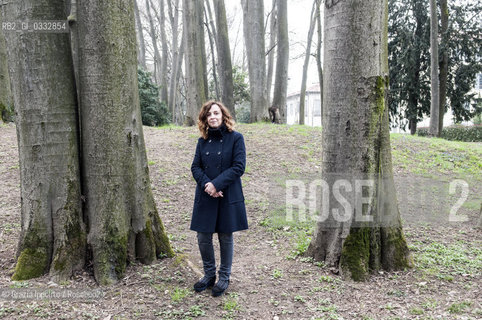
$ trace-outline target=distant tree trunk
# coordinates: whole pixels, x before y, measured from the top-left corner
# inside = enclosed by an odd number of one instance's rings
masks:
[[[159,217],[151,189],[139,103],[136,64],[134,13],[134,6],[131,0],[107,1],[83,0],[79,10],[79,22],[78,27],[80,50],[79,68],[82,134],[82,151],[83,157],[82,170],[83,192],[86,197],[85,214],[88,220],[88,243],[92,251],[94,274],[98,284],[108,284],[122,278],[128,261],[139,259],[142,263],[149,264],[161,254],[173,255],[164,227]]]
[[[439,66],[438,51],[438,20],[436,0],[430,0],[430,18],[431,26],[430,31],[431,65],[431,100],[430,123],[429,131],[430,135],[439,137],[440,135],[439,120],[440,122],[439,115],[440,104],[439,101],[439,79],[438,70]]]
[[[85,260],[86,230],[82,217],[81,194],[78,155],[78,133],[76,111],[76,96],[70,47],[68,34],[7,32],[8,58],[11,69],[12,86],[17,114],[16,118],[20,168],[21,192],[21,231],[17,254],[17,262],[13,280],[23,280],[37,277],[49,272],[56,279],[67,279],[74,271],[82,268]],[[64,3],[57,1],[49,1],[43,6],[36,6],[37,0],[20,1],[4,6],[3,18],[7,17],[14,21],[27,21],[35,19],[65,19]]]
[[[274,56],[276,44],[277,24],[276,1],[272,1],[272,10],[270,16],[270,40],[268,50],[267,81],[266,83],[267,87],[267,100],[268,104],[271,104],[271,91],[273,74],[274,66]]]
[[[6,115],[11,112],[12,108],[12,95],[10,85],[10,81],[8,69],[7,54],[5,40],[4,36],[2,31],[0,29],[0,124],[8,119],[3,118],[8,116]],[[0,16],[0,26],[2,22],[1,15]]]
[[[202,5],[202,0],[183,0],[183,12],[185,44],[186,55],[185,60],[186,79],[187,109],[186,116],[184,122],[185,125],[191,126],[196,124],[198,114],[202,104],[206,101],[207,95],[206,93],[207,85],[205,81],[206,77],[205,72],[205,63],[204,42],[202,18],[203,14]]]
[[[316,19],[316,13],[317,1],[315,0],[313,3],[313,5],[310,17],[310,22],[306,49],[305,58],[303,66],[302,81],[300,93],[300,113],[299,124],[305,124],[305,102],[306,90],[307,74],[311,52],[311,47],[314,30]]]
[[[322,176],[330,191],[320,217],[326,218],[319,221],[307,254],[340,271],[345,276],[357,280],[365,280],[370,271],[382,268],[386,270],[399,270],[409,266],[411,262],[407,245],[404,238],[398,208],[392,170],[387,99],[388,81],[388,61],[387,28],[388,9],[387,0],[347,0],[337,2],[325,0],[324,69],[326,78],[324,95]],[[351,184],[353,192],[344,187],[342,193],[347,203],[340,203],[333,194],[339,182]],[[365,181],[374,183],[369,187],[357,190],[356,181]],[[360,195],[369,199],[366,204],[358,203]],[[365,217],[371,217],[373,222],[365,222]]]
[[[136,31],[138,43],[138,63],[142,68],[146,70],[147,69],[146,64],[146,55],[145,42],[143,33],[142,20],[141,21],[138,5],[138,0],[135,0],[134,3],[137,32]]]
[[[146,10],[149,22],[151,39],[154,51],[153,61],[154,63],[154,67],[153,74],[156,84],[159,84],[161,80],[160,67],[161,62],[161,58],[158,47],[157,42],[156,32],[154,22],[152,15],[150,5],[150,1],[152,0],[145,0],[146,8]]]
[[[216,59],[215,46],[217,49],[217,42],[215,45],[215,41],[217,38],[217,32],[215,27],[209,0],[205,2],[204,10],[206,22],[206,29],[208,33],[208,37],[210,45],[212,61],[212,69],[213,77],[215,88],[215,96],[216,94],[215,100],[219,100],[220,96],[219,83],[217,75]]]
[[[242,0],[243,14],[243,26],[248,67],[251,99],[251,105],[250,122],[257,122],[268,118],[268,112],[266,88],[266,70],[265,53],[264,30],[264,6],[263,1],[253,0]]]
[[[321,113],[323,116],[323,95],[324,97],[323,90],[323,70],[321,60],[322,50],[321,52],[322,44],[322,39],[321,16],[321,9],[320,11],[321,0],[317,0],[316,12],[317,34],[317,49],[316,58],[320,88],[320,105]]]
[[[420,99],[420,93],[418,89],[420,86],[420,72],[422,63],[421,54],[421,44],[423,41],[423,37],[425,20],[424,18],[425,14],[421,14],[424,9],[423,2],[411,0],[412,8],[416,25],[413,49],[411,52],[411,58],[412,64],[409,81],[411,84],[408,89],[407,118],[409,121],[409,129],[412,136],[416,133],[418,120],[418,106]]]
[[[218,67],[218,71],[220,78],[221,99],[224,104],[229,110],[233,117],[235,118],[234,93],[231,54],[229,40],[227,20],[224,0],[214,0],[214,7],[216,19],[217,35],[217,45]]]
[[[440,104],[439,111],[439,136],[441,135],[443,128],[443,120],[445,112],[446,100],[447,96],[448,62],[448,24],[449,14],[448,9],[447,0],[440,0],[441,14],[441,55],[442,55],[439,66],[440,70],[440,96],[439,100]]]
[[[168,103],[168,72],[167,70],[169,51],[165,27],[166,22],[165,13],[165,9],[164,0],[160,0],[160,32],[161,38],[162,58],[160,68],[160,80],[161,78],[160,86],[161,84],[160,91],[160,100],[166,104],[167,107]]]
[[[277,46],[277,52],[276,67],[274,89],[272,106],[275,106],[279,108],[281,119],[281,123],[286,123],[286,111],[287,107],[286,102],[287,93],[288,75],[289,53],[288,27],[287,0],[277,0],[277,25],[278,23],[277,37],[278,41]]]
[[[184,49],[182,49],[184,40],[183,35],[179,44],[178,40],[179,20],[179,0],[176,0],[174,4],[174,11],[173,13],[171,2],[167,0],[169,11],[169,15],[171,23],[172,37],[172,51],[173,49],[172,60],[171,75],[169,85],[168,110],[170,110],[172,117],[172,122],[176,123],[175,109],[177,101],[177,93],[179,80],[178,75],[181,69],[182,65],[182,55],[179,53]]]

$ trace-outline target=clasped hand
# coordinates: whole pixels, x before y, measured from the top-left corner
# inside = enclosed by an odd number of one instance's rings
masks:
[[[209,182],[205,184],[205,189],[203,190],[211,196],[216,198],[219,197],[223,197],[223,192],[221,191],[217,191],[214,185],[210,182]]]

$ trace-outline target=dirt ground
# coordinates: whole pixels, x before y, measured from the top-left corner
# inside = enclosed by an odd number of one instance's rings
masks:
[[[201,275],[201,262],[194,233],[189,228],[195,185],[191,176],[190,167],[197,139],[196,128],[144,128],[153,191],[161,219],[165,225],[176,253],[176,258],[160,260],[149,266],[134,264],[129,266],[125,276],[118,284],[108,287],[98,287],[89,272],[78,273],[71,280],[58,284],[51,282],[48,276],[16,283],[10,279],[14,269],[16,247],[20,229],[20,201],[17,141],[14,124],[0,125],[0,318],[59,319],[350,319],[482,319],[482,250],[482,232],[473,227],[478,215],[481,187],[472,181],[468,183],[469,199],[476,204],[461,207],[457,215],[468,215],[469,223],[448,223],[441,219],[430,221],[426,219],[427,213],[453,207],[456,199],[447,197],[449,202],[438,201],[436,195],[456,176],[424,177],[415,175],[395,162],[394,169],[405,234],[414,256],[415,267],[406,271],[374,273],[367,282],[359,283],[343,280],[321,264],[293,254],[303,246],[302,229],[292,225],[276,226],[273,214],[275,200],[285,198],[279,191],[283,180],[292,177],[311,178],[321,173],[321,130],[269,125],[239,125],[238,130],[244,134],[247,148],[247,169],[243,180],[250,230],[235,233],[235,253],[231,283],[226,296],[212,298],[208,291],[198,294],[192,291],[192,285]],[[29,297],[21,299],[17,296],[26,292],[59,292],[70,296]],[[403,148],[401,143],[393,148]]]

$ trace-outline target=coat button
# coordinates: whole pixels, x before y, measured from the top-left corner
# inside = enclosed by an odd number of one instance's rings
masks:
[[[211,143],[212,140],[211,139],[207,142]]]
[[[219,152],[216,154],[220,155],[221,153],[221,151],[217,151]]]
[[[222,143],[223,141],[221,138],[220,142]]]
[[[220,165],[217,165],[219,166],[215,167],[219,169],[220,167]]]
[[[206,152],[206,155],[209,155],[209,152]]]

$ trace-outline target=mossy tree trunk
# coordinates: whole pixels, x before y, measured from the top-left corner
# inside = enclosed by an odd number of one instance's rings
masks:
[[[29,33],[7,32],[8,58],[11,69],[11,79],[17,116],[16,123],[19,154],[21,186],[21,231],[17,254],[18,258],[13,280],[21,280],[36,277],[48,272],[55,278],[67,278],[73,271],[83,267],[86,247],[86,232],[82,216],[79,162],[78,157],[78,132],[76,112],[76,95],[69,37],[68,33]],[[13,21],[44,20],[65,20],[63,1],[45,1],[27,0],[11,2],[3,7],[3,18]]]
[[[127,263],[136,259],[148,264],[160,255],[172,255],[172,250],[157,212],[151,190],[138,101],[134,17],[134,5],[132,0],[123,0],[114,2],[83,1],[71,22],[81,21],[73,30],[79,34],[72,38],[79,39],[79,87],[81,106],[79,116],[69,33],[7,33],[7,40],[13,92],[18,115],[17,124],[21,180],[21,207],[22,227],[14,280],[34,278],[48,272],[57,281],[69,278],[74,271],[85,267],[87,256],[92,256],[96,281],[101,284],[109,284],[121,278]],[[65,20],[64,1],[57,0],[11,2],[5,6],[3,14],[14,21],[43,20]],[[84,207],[80,199],[85,199]]]
[[[185,125],[191,126],[197,124],[197,118],[200,108],[207,98],[206,89],[207,91],[207,78],[205,66],[206,59],[204,50],[203,13],[202,0],[183,0],[183,11],[185,51],[186,88],[187,108],[186,116],[184,122]]]
[[[308,249],[307,254],[338,270],[345,276],[357,280],[364,280],[373,269],[397,270],[409,267],[411,263],[408,248],[403,235],[393,179],[390,148],[387,96],[388,81],[387,14],[387,1],[365,0],[325,1],[325,48],[324,55],[325,67],[323,123],[323,154],[322,177],[330,187],[330,191],[343,179],[351,183],[353,193],[346,189],[341,189],[351,208],[346,211],[347,205],[339,202],[334,192],[330,192],[328,218],[317,223],[316,231]],[[357,188],[357,180],[372,182],[371,187]],[[357,205],[361,195],[370,199],[367,204]],[[342,217],[335,215],[332,210],[337,210]],[[359,195],[355,190],[361,190]],[[367,221],[368,216],[372,221]]]
[[[440,97],[439,92],[439,57],[438,34],[438,17],[436,0],[430,0],[430,39],[431,79],[431,99],[430,120],[429,133],[433,136],[440,137],[441,132],[439,115],[440,113],[440,105],[439,101]]]
[[[81,106],[82,152],[83,157],[82,166],[84,194],[86,197],[85,212],[88,219],[88,243],[92,251],[95,279],[102,284],[114,282],[123,275],[127,262],[138,258],[142,263],[150,263],[162,254],[173,255],[167,237],[157,211],[151,190],[139,103],[136,61],[136,47],[134,21],[134,5],[132,0],[106,1],[84,0],[78,10],[79,14],[78,33],[80,54],[79,69],[79,86]]]

